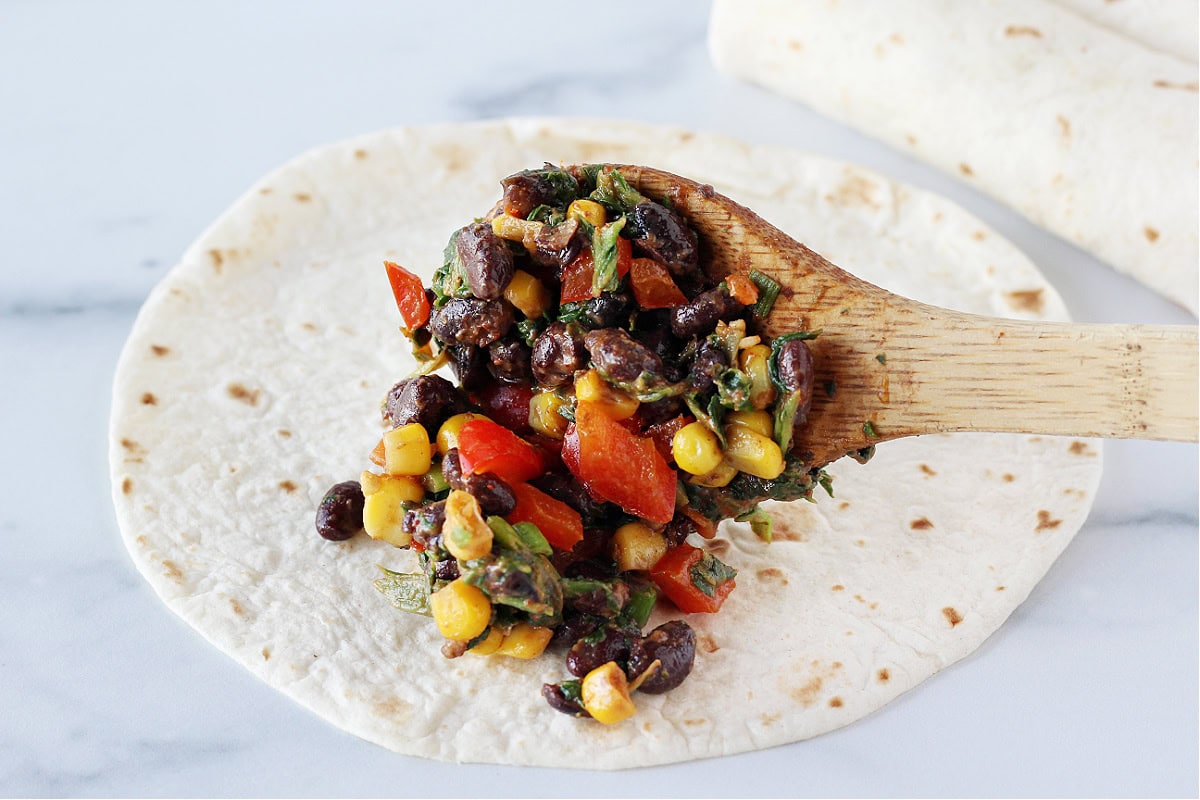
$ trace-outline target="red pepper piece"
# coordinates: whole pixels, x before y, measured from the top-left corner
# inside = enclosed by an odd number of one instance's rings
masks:
[[[529,522],[537,526],[550,545],[558,550],[569,551],[583,539],[583,529],[581,516],[575,509],[526,483],[518,483],[511,486],[517,502],[515,508],[505,517],[510,523]]]
[[[716,585],[711,597],[695,585],[691,571],[703,558],[706,552],[685,543],[670,549],[650,570],[650,576],[662,592],[684,613],[712,613],[717,612],[736,584],[735,579],[728,579]]]
[[[667,523],[673,518],[675,506],[677,476],[650,439],[636,436],[593,404],[582,402],[577,404],[575,422],[567,431],[562,454],[564,463],[594,497],[615,503],[627,512],[652,522]]]
[[[431,308],[420,278],[397,264],[385,261],[385,267],[397,306],[408,330],[415,330],[425,325],[428,320]]]
[[[468,421],[459,432],[458,445],[460,463],[464,474],[491,473],[513,485],[541,475],[544,470],[543,459],[536,449],[508,429],[490,420],[481,419]]]
[[[593,298],[594,263],[590,247],[586,247],[563,269],[560,303],[584,301]],[[617,252],[616,271],[619,278],[623,278],[629,273],[634,260],[632,256],[632,244],[628,239],[617,238]],[[685,297],[681,302],[687,302]]]
[[[631,260],[630,281],[635,299],[639,307],[647,309],[669,308],[687,303],[687,299],[675,283],[666,267],[648,258],[639,258]]]

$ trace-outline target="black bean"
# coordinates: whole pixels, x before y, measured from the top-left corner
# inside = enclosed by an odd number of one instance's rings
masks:
[[[604,292],[599,296],[582,302],[584,313],[581,322],[590,329],[628,325],[629,316],[633,303],[632,296],[626,288],[612,292]]]
[[[618,509],[615,505],[595,499],[579,481],[567,474],[551,472],[531,480],[532,485],[580,513],[585,528],[600,527],[611,518]]]
[[[457,252],[466,274],[468,284],[475,297],[486,300],[498,299],[511,280],[515,270],[513,255],[506,241],[497,236],[490,225],[483,223],[475,223],[460,229],[456,244]]]
[[[531,258],[535,263],[552,271],[556,279],[561,279],[561,270],[578,255],[585,243],[585,237],[577,219],[571,218],[557,225],[543,227],[534,237],[535,248],[531,254]]]
[[[360,484],[356,481],[346,481],[335,485],[329,489],[320,502],[316,515],[316,530],[326,540],[339,541],[349,539],[363,528],[363,509],[365,500]]]
[[[780,348],[777,358],[777,367],[780,380],[788,391],[800,391],[802,398],[795,417],[795,423],[797,427],[803,424],[810,409],[814,385],[815,373],[812,352],[805,341],[797,339],[785,342]]]
[[[638,417],[640,424],[644,428],[659,424],[674,418],[684,411],[684,402],[677,397],[668,397],[657,401],[641,404],[638,411]]]
[[[691,672],[695,656],[695,635],[690,626],[681,620],[673,620],[659,626],[644,637],[633,643],[630,651],[628,674],[634,680],[657,659],[662,665],[642,683],[639,690],[651,694],[661,694],[680,685]]]
[[[532,376],[531,365],[531,349],[517,338],[506,338],[491,344],[488,348],[490,373],[498,380],[505,383],[529,384]]]
[[[543,684],[541,693],[551,707],[560,712],[573,716],[587,718],[591,715],[575,700],[568,697],[560,685],[556,684]]]
[[[401,381],[392,387],[385,401],[384,418],[395,428],[417,421],[429,431],[435,432],[442,422],[448,417],[462,409],[464,402],[454,385],[439,375],[423,375]]]
[[[590,354],[593,365],[603,374],[615,381],[634,382],[643,373],[660,376],[663,369],[663,364],[660,358],[648,348],[632,339],[625,330],[617,328],[604,328],[587,333],[584,339],[584,343]]]
[[[504,188],[504,207],[507,212],[523,219],[538,205],[549,205],[560,209],[565,207],[579,195],[579,184],[573,176],[565,171],[548,164],[545,168],[536,170],[526,170],[504,178],[500,183]]]
[[[441,500],[407,511],[402,519],[402,530],[411,536],[413,540],[427,550],[437,550],[441,545],[441,533],[445,518],[445,501]]]
[[[442,475],[452,489],[468,492],[478,501],[483,514],[503,516],[512,512],[516,505],[516,498],[510,486],[502,479],[490,473],[463,475],[457,449],[451,449],[444,456],[442,462]]]
[[[457,561],[452,557],[450,557],[434,563],[433,573],[436,580],[452,581],[458,578],[460,574]]]
[[[488,369],[489,359],[487,351],[483,348],[472,345],[453,345],[447,348],[447,352],[451,360],[451,367],[464,391],[475,391],[481,389],[490,382],[490,374]]]
[[[699,533],[699,529],[695,522],[687,514],[677,513],[664,528],[663,533],[669,547],[673,547],[682,543],[690,534]]]
[[[512,305],[503,300],[484,300],[473,298],[453,298],[440,308],[434,309],[429,320],[429,328],[437,338],[447,344],[466,344],[484,347],[501,338],[514,324],[514,315]]]
[[[685,338],[710,334],[719,320],[731,320],[741,314],[746,306],[718,287],[701,293],[687,304],[672,309],[671,320],[671,328],[676,337]]]
[[[698,392],[703,394],[714,388],[716,379],[728,366],[728,357],[722,349],[704,340],[701,344],[689,370],[689,383]]]
[[[577,640],[571,647],[566,656],[566,665],[569,672],[577,677],[583,678],[592,670],[610,661],[625,662],[629,659],[632,642],[629,633],[614,625],[609,624],[598,630]]]
[[[533,375],[540,384],[552,387],[563,385],[573,380],[575,371],[583,368],[586,363],[586,352],[581,339],[574,335],[566,324],[556,321],[539,334],[534,343],[531,359],[531,367]]]
[[[637,205],[629,216],[627,230],[635,248],[640,252],[665,265],[674,275],[690,277],[698,273],[699,257],[698,238],[679,214],[657,203],[646,202]]]
[[[590,634],[599,627],[600,621],[593,617],[585,615],[568,613],[564,617],[564,622],[556,628],[552,639],[552,643],[568,646],[572,645],[579,639]]]

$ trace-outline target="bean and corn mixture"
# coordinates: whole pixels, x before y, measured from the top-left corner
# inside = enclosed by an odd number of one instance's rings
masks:
[[[699,237],[670,205],[641,195],[617,171],[603,166],[547,167],[505,177],[503,200],[484,218],[453,232],[430,287],[398,264],[384,265],[420,370],[391,388],[381,408],[387,430],[369,458],[379,469],[331,488],[318,507],[316,527],[325,539],[342,540],[359,532],[418,553],[419,573],[384,572],[374,585],[397,609],[431,616],[446,641],[441,653],[531,659],[551,648],[564,652],[570,679],[541,687],[548,704],[558,711],[612,725],[635,714],[633,692],[663,693],[679,685],[693,669],[696,636],[686,621],[675,620],[642,632],[661,597],[685,613],[717,613],[736,586],[736,570],[696,545],[713,536],[719,520],[736,517],[769,541],[771,525],[761,500],[810,499],[815,485],[831,490],[826,473],[809,469],[791,445],[808,412],[813,389],[812,332],[768,339],[754,332],[754,321],[767,315],[781,287],[761,272],[735,273],[716,284],[704,274]],[[446,365],[456,374],[458,386],[433,372]]]

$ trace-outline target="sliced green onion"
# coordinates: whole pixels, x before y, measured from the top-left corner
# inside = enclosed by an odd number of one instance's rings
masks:
[[[781,285],[769,276],[757,270],[752,269],[749,274],[751,280],[759,290],[759,299],[751,308],[753,314],[761,318],[768,316],[781,290]]]

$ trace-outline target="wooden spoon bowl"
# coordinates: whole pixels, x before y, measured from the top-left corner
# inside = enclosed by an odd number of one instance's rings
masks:
[[[968,314],[921,303],[892,293],[849,274],[710,187],[666,172],[639,166],[619,166],[620,173],[640,192],[655,199],[667,198],[697,229],[707,248],[709,275],[718,280],[733,272],[755,269],[774,278],[784,288],[761,329],[772,337],[799,330],[822,332],[810,344],[816,366],[815,391],[808,420],[797,447],[811,467],[821,466],[848,453],[885,441],[919,434],[964,431],[1014,432],[1095,437],[1197,441],[1198,373],[1197,327],[1187,326],[1077,324],[1022,321]]]

